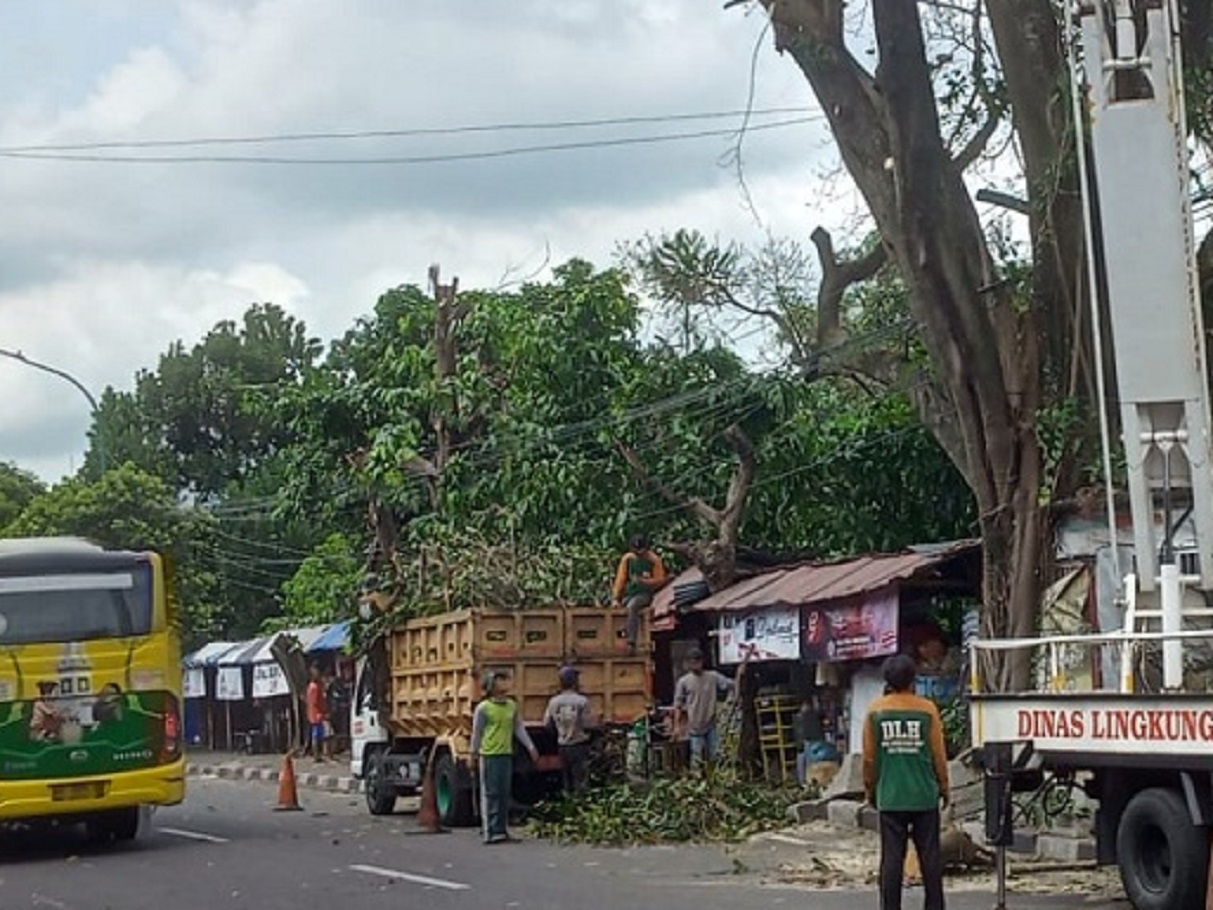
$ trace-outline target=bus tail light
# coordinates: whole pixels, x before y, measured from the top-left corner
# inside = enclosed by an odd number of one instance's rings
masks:
[[[177,700],[169,697],[166,704],[164,718],[162,759],[165,763],[175,760],[181,752],[181,727]]]

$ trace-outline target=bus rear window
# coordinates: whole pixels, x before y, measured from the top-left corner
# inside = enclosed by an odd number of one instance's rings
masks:
[[[150,567],[145,565],[117,572],[0,577],[0,645],[67,642],[145,635],[152,631],[154,613]]]

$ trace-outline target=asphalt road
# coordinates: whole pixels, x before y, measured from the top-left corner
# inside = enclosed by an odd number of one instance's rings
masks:
[[[0,906],[7,910],[228,910],[331,910],[348,907],[383,910],[423,906],[429,910],[501,910],[602,910],[620,908],[667,908],[671,910],[784,907],[854,910],[878,906],[874,893],[825,893],[763,885],[755,877],[735,874],[731,860],[715,849],[682,847],[615,850],[558,847],[535,841],[483,847],[472,830],[436,835],[419,833],[415,817],[406,813],[388,818],[371,818],[356,797],[304,792],[305,812],[274,813],[274,787],[254,782],[191,780],[187,804],[155,814],[150,832],[138,844],[121,848],[89,848],[75,831],[9,837],[0,848]],[[1082,901],[1073,894],[1053,899],[1014,898],[1009,907],[1025,910],[1071,907]],[[993,904],[989,895],[963,894],[950,899],[951,910],[988,910]],[[907,896],[906,908],[920,906],[921,892]]]

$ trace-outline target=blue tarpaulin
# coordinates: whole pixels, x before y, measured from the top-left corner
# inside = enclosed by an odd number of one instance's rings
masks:
[[[340,622],[332,625],[313,641],[307,649],[308,652],[335,651],[344,649],[349,643],[350,622]]]

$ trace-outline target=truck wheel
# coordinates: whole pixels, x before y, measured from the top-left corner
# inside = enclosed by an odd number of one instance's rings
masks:
[[[1176,790],[1153,788],[1140,792],[1130,800],[1121,818],[1117,838],[1117,858],[1126,895],[1136,910],[1204,910],[1209,855],[1207,833],[1192,823],[1184,800]]]
[[[468,827],[475,824],[472,783],[466,768],[462,766],[448,753],[444,753],[437,760],[435,767],[435,792],[437,807],[441,822],[448,827]]]
[[[397,800],[396,790],[387,780],[385,755],[383,751],[376,751],[367,761],[364,790],[368,810],[372,815],[379,816],[393,814]]]

